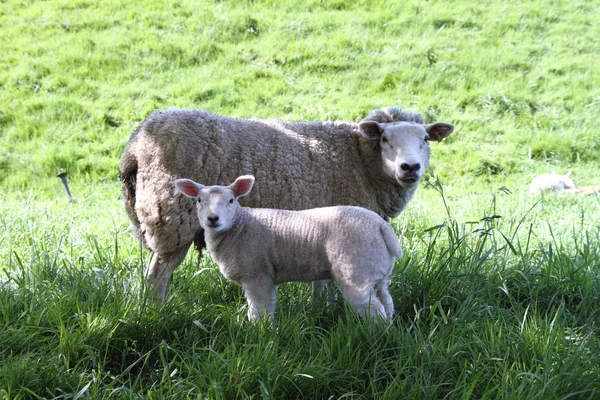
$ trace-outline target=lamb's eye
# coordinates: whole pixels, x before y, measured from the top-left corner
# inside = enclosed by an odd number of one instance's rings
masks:
[[[232,204],[234,200],[233,198],[229,200],[229,203]]]
[[[201,199],[199,198],[197,198],[197,202],[200,203],[201,203]]]
[[[382,137],[382,141],[383,143],[387,143],[388,141],[387,137],[383,136],[385,137]]]

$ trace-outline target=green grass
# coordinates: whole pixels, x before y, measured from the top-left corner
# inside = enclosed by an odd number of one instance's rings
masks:
[[[481,2],[277,1],[156,1],[0,1],[0,261],[0,398],[413,398],[592,399],[600,397],[600,198],[596,196],[528,196],[527,183],[537,173],[573,170],[573,179],[580,185],[598,185],[600,92],[598,4],[582,1]],[[358,121],[372,109],[392,105],[422,112],[428,120],[455,123],[457,131],[443,143],[433,145],[432,171],[403,215],[392,222],[406,253],[397,263],[390,289],[398,312],[392,324],[362,322],[344,303],[311,305],[309,285],[282,285],[274,326],[247,323],[243,292],[223,278],[210,258],[190,254],[174,275],[171,296],[160,309],[146,308],[142,292],[143,270],[150,258],[129,233],[117,176],[118,160],[131,131],[154,108],[195,107],[240,117]],[[68,203],[55,173],[68,170],[74,202]]]
[[[224,279],[208,256],[199,262],[192,253],[175,273],[171,295],[161,309],[145,308],[141,291],[142,267],[150,258],[131,237],[115,189],[109,197],[52,203],[28,200],[4,203],[2,219],[4,274],[0,288],[0,316],[2,323],[0,386],[7,398],[74,396],[133,398],[194,397],[224,398],[247,397],[339,398],[343,396],[367,398],[596,398],[600,376],[599,299],[600,230],[597,225],[599,198],[539,198],[502,192],[486,198],[477,219],[462,210],[454,214],[453,207],[465,207],[467,200],[443,196],[432,188],[423,188],[415,205],[392,223],[403,239],[406,256],[397,263],[391,288],[398,314],[392,324],[362,322],[341,302],[331,306],[309,303],[309,285],[291,284],[281,286],[275,326],[247,323],[242,290]],[[575,219],[570,224],[549,226],[552,220],[547,207]],[[105,227],[96,226],[98,219],[115,222]]]

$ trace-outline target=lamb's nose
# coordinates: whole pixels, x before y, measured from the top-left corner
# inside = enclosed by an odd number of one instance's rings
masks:
[[[421,167],[419,163],[411,164],[406,163],[402,163],[400,166],[402,170],[407,171],[418,171],[420,168]]]
[[[219,216],[217,215],[209,215],[211,216],[207,216],[208,221],[213,224],[217,223],[219,219]]]

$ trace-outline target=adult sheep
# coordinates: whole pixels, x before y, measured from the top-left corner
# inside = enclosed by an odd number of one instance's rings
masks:
[[[425,124],[421,115],[391,107],[373,111],[361,123],[343,122],[298,122],[243,119],[220,116],[204,110],[156,110],[134,130],[121,158],[119,169],[126,211],[139,239],[154,253],[145,275],[147,285],[153,288],[152,299],[159,304],[166,298],[173,270],[181,263],[193,241],[200,248],[205,247],[202,229],[196,216],[196,205],[191,199],[178,193],[173,183],[175,179],[188,178],[211,186],[229,182],[241,175],[255,175],[256,181],[253,193],[241,201],[242,206],[296,210],[339,205],[359,206],[372,210],[386,220],[398,216],[413,196],[418,184],[429,164],[430,140],[441,141],[453,132],[453,125],[441,122]]]

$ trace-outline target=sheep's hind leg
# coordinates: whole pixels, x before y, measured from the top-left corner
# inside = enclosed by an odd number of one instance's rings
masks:
[[[326,296],[327,306],[333,306],[336,302],[338,298],[336,288],[331,284],[328,283],[331,281],[325,280],[312,281],[312,298],[313,304],[319,303],[319,300]]]
[[[244,283],[242,285],[248,304],[248,318],[253,321],[260,320],[266,312],[270,321],[274,320],[274,315],[276,303],[276,287],[270,279],[262,280]]]
[[[326,281],[320,280],[318,281],[313,281],[312,284],[312,301],[315,302],[319,299],[320,299],[323,294],[326,285]]]
[[[190,243],[173,253],[167,254],[162,254],[155,252],[147,269],[145,278],[148,297],[146,302],[158,305],[164,301],[167,295],[170,284],[172,274],[176,267],[182,262],[186,255],[191,244]]]

